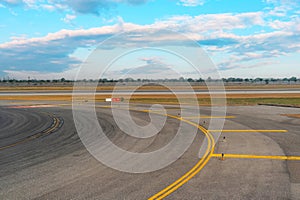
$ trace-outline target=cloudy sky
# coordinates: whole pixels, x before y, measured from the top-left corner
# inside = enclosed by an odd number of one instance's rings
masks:
[[[222,77],[283,77],[300,76],[300,0],[166,0],[10,0],[0,0],[0,78],[7,77],[20,79],[29,77],[38,79],[55,78],[73,78],[81,64],[100,43],[117,34],[130,31],[147,32],[151,29],[151,37],[145,36],[138,42],[144,44],[162,43],[172,38],[172,42],[183,39],[164,31],[169,30],[183,35],[197,43],[207,53]],[[129,73],[131,67],[135,66],[134,75],[157,73],[166,75],[170,69],[174,68],[185,76],[192,76],[193,72],[189,70],[184,71],[184,64],[177,66],[168,56],[162,57],[157,53],[146,52],[131,56],[126,62],[119,62],[118,66],[111,72],[118,73]],[[114,42],[114,48],[128,42],[128,38],[123,41]],[[160,72],[160,68],[164,70],[165,74]],[[208,72],[202,76],[210,76]]]

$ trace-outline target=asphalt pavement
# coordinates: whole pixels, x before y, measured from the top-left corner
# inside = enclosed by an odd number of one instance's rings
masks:
[[[110,168],[100,162],[91,155],[82,143],[75,128],[71,105],[36,108],[13,107],[7,102],[2,102],[0,109],[0,164],[0,199],[147,199],[182,177],[187,172],[194,167],[199,160],[198,153],[205,136],[199,129],[192,145],[180,158],[170,165],[164,168],[153,172],[136,174],[123,172]],[[290,160],[292,161],[265,159],[246,159],[226,158],[222,160],[216,157],[212,157],[200,172],[178,189],[170,194],[166,199],[299,199],[300,189],[300,161]],[[300,114],[300,109],[262,106],[227,107],[227,115],[232,117],[225,120],[224,130],[286,130],[286,133],[262,132],[224,132],[216,143],[215,154],[222,154],[273,155],[300,156],[300,134],[299,129],[300,119],[285,116],[281,114]],[[97,115],[100,124],[108,138],[116,145],[125,150],[138,153],[155,151],[165,146],[175,137],[181,121],[175,118],[168,117],[162,130],[156,136],[140,139],[125,134],[116,124],[109,107],[100,107],[108,105],[98,104]],[[144,126],[150,123],[149,112],[130,111],[131,117],[138,124]],[[183,116],[192,122],[196,122],[198,114],[190,105],[184,108],[189,116]],[[167,111],[169,115],[178,116],[179,111],[177,106],[169,106]],[[210,118],[200,118],[200,124],[209,130]],[[200,107],[201,115],[210,116],[211,112],[209,107]],[[148,110],[148,105],[133,104],[134,108],[138,110]],[[195,129],[189,124],[183,123],[187,133]],[[59,124],[53,130],[47,133],[56,123]],[[88,123],[84,121],[89,119],[82,119],[83,126]],[[50,104],[59,104],[56,102],[46,102]],[[15,144],[8,148],[2,148]],[[56,118],[60,123],[56,122]]]

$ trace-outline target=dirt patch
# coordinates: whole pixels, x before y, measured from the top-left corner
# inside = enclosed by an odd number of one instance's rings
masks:
[[[293,118],[300,118],[300,114],[281,114],[281,116],[285,116]]]

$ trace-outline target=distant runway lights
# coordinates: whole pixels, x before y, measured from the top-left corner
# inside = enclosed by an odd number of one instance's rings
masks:
[[[108,102],[123,102],[124,100],[124,98],[122,97],[118,98],[106,98],[105,101]]]

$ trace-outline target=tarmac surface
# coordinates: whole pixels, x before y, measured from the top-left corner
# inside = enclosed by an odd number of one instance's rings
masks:
[[[78,136],[74,123],[71,105],[50,102],[44,103],[39,106],[31,102],[17,102],[13,105],[5,101],[1,101],[0,106],[0,199],[148,199],[181,177],[199,161],[198,153],[205,136],[199,129],[194,141],[187,151],[177,160],[169,166],[153,172],[137,174],[122,172],[109,168],[94,158],[86,149]],[[224,131],[216,144],[213,155],[201,171],[185,184],[169,195],[165,199],[300,199],[300,160],[268,159],[269,156],[300,156],[300,118],[292,118],[282,114],[300,114],[300,108],[289,108],[262,106],[237,106],[227,108],[227,116],[225,120]],[[124,134],[113,119],[111,109],[105,104],[100,104],[96,109],[99,122],[108,138],[116,145],[128,151],[135,152],[151,152],[161,148],[166,145],[175,137],[181,121],[169,116],[163,128],[156,136],[144,139],[140,139]],[[131,117],[137,124],[146,125],[150,122],[149,113],[145,112],[131,111]],[[220,116],[211,116],[210,107],[200,107],[201,115],[206,117],[200,119],[200,124],[208,129],[211,118]],[[191,116],[186,116],[186,120],[193,122],[199,120],[192,106],[188,106],[184,108]],[[250,158],[246,159],[226,157],[232,155],[268,156],[263,159]],[[167,106],[168,115],[178,116],[178,106]],[[137,110],[149,109],[149,105],[134,104],[133,107]],[[187,132],[195,130],[190,124],[184,123],[184,127]],[[225,154],[225,160],[221,160],[216,154]],[[82,124],[86,124],[83,118]]]

